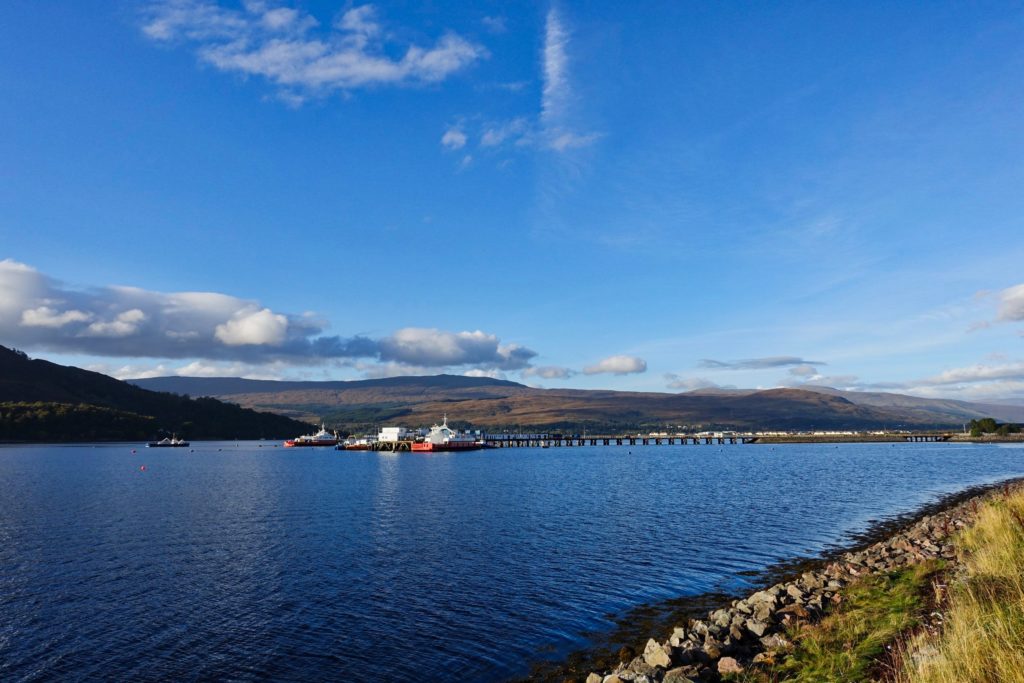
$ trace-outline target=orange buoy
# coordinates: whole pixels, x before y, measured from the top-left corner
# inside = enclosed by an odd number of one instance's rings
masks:
[[[144,472],[145,470],[146,472],[147,468],[145,465],[141,465],[143,466],[140,466],[139,470]]]

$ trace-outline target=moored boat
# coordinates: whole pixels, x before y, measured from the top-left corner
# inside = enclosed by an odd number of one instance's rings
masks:
[[[469,434],[460,434],[447,425],[447,418],[445,414],[442,425],[433,425],[429,433],[424,437],[423,441],[417,441],[411,444],[411,450],[421,452],[454,451],[477,450],[484,447],[483,443],[474,436]]]
[[[322,423],[320,430],[316,433],[312,435],[303,435],[296,438],[284,441],[284,447],[288,448],[297,447],[332,447],[337,445],[340,440],[338,436],[327,431]]]
[[[152,448],[175,447],[189,447],[190,442],[177,438],[175,434],[171,438],[166,437],[159,441],[148,442],[147,447]]]
[[[365,451],[372,450],[377,439],[371,436],[357,438],[355,437],[350,437],[338,443],[336,447],[337,450],[348,450]]]

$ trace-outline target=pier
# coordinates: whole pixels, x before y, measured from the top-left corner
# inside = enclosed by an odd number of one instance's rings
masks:
[[[488,434],[482,439],[488,448],[512,448],[516,447],[535,448],[564,448],[590,446],[640,446],[683,445],[741,444],[753,442],[757,438],[752,435],[686,435],[662,436],[594,435],[580,436]]]
[[[682,435],[592,435],[526,434],[484,434],[480,440],[485,448],[575,448],[589,446],[626,446],[631,447],[673,445],[721,445],[805,443],[910,442],[948,442],[955,436],[948,432],[919,433],[830,434],[784,434],[725,433]],[[400,439],[374,442],[368,445],[368,450],[391,452],[411,451],[413,440]]]

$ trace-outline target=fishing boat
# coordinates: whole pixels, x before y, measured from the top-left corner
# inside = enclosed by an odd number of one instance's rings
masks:
[[[411,444],[411,450],[421,452],[453,451],[476,450],[483,448],[484,444],[474,436],[467,434],[459,434],[448,426],[446,414],[441,425],[433,425],[430,431],[422,441],[416,441]]]
[[[174,434],[171,438],[166,437],[159,441],[148,442],[146,447],[153,448],[190,447],[190,442],[178,438]]]
[[[310,435],[303,435],[296,438],[284,441],[284,447],[288,448],[297,447],[333,447],[337,445],[340,440],[338,436],[327,431],[323,423],[320,429],[317,433]]]

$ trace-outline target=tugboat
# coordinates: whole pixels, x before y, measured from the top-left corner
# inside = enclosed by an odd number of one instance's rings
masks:
[[[455,451],[474,450],[482,449],[484,445],[473,436],[466,434],[459,434],[447,425],[447,418],[445,414],[442,425],[433,425],[429,433],[423,440],[412,443],[411,450],[421,452]]]
[[[328,432],[322,423],[320,430],[316,433],[312,435],[303,435],[296,438],[284,441],[284,447],[288,448],[297,447],[334,447],[341,441],[337,435]]]
[[[190,442],[181,439],[177,439],[176,435],[173,435],[169,438],[166,437],[159,441],[148,442],[146,447],[153,448],[178,447],[186,447],[190,446]]]

